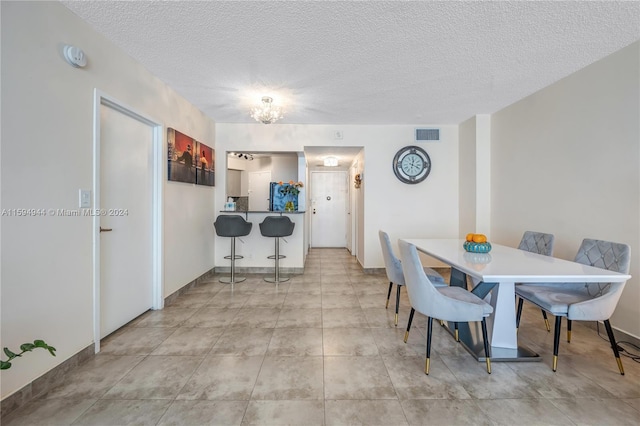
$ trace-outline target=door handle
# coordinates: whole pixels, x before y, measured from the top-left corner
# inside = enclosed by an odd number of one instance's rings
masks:
[[[110,228],[104,228],[100,227],[99,230],[100,234],[102,232],[110,232],[114,229]]]

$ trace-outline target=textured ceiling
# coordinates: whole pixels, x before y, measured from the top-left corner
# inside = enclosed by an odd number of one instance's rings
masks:
[[[476,114],[492,113],[640,39],[640,2],[554,2],[235,2],[63,1],[65,5],[217,122],[239,123],[253,122],[248,113],[249,106],[265,94],[272,94],[275,101],[287,104],[284,124],[456,124]]]

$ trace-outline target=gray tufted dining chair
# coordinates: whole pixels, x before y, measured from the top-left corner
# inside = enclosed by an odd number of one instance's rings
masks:
[[[444,286],[436,287],[426,275],[422,266],[415,246],[405,241],[400,240],[399,245],[403,271],[405,277],[407,290],[412,308],[427,317],[427,336],[425,374],[429,374],[432,327],[433,318],[454,322],[469,322],[476,321],[481,322],[487,372],[491,374],[490,350],[487,335],[487,330],[485,318],[493,312],[492,306],[477,296],[463,288],[455,286]]]
[[[571,324],[573,320],[586,321],[603,321],[608,335],[611,346],[619,368],[620,374],[624,375],[624,371],[615,339],[609,320],[615,309],[620,298],[626,282],[619,283],[541,283],[523,284],[516,286],[515,292],[518,297],[534,304],[556,316],[555,325],[553,365],[552,370],[556,372],[558,355],[561,324],[562,317],[567,317],[567,341],[571,339]],[[583,264],[621,273],[628,274],[630,263],[630,245],[592,239],[584,239],[573,261]],[[523,304],[519,303],[516,322],[520,321]]]
[[[553,234],[544,233],[532,231],[525,231],[517,249],[548,256],[552,256],[554,247],[555,238]],[[541,310],[547,331],[550,332],[550,326],[546,312]],[[520,299],[518,304],[522,304],[522,299]],[[521,305],[518,309],[522,309]]]
[[[397,327],[399,308],[400,294],[401,286],[405,285],[405,281],[400,259],[397,258],[393,252],[390,239],[386,232],[379,230],[379,237],[381,245],[385,267],[387,277],[389,281],[389,285],[386,308],[388,308],[391,293],[394,282],[397,286],[396,299],[395,324]],[[446,285],[443,276],[431,268],[425,267],[424,270],[427,275],[436,285]],[[413,318],[413,310],[410,317]],[[406,334],[408,335],[409,325]]]

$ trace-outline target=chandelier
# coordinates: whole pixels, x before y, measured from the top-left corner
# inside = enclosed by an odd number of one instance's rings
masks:
[[[281,108],[273,105],[273,99],[267,96],[263,96],[261,102],[261,104],[256,106],[251,109],[251,117],[255,119],[255,120],[264,124],[270,124],[275,122],[283,117]]]

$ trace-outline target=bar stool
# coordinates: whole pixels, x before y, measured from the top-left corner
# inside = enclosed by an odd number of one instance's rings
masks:
[[[280,277],[279,270],[279,260],[286,257],[279,252],[279,243],[280,237],[284,237],[292,235],[295,225],[288,216],[267,216],[262,223],[259,224],[262,236],[275,238],[275,255],[268,256],[269,259],[275,259],[275,268],[274,277],[265,277],[264,280],[268,282],[276,283],[288,281],[290,277]]]
[[[235,244],[236,237],[240,237],[248,235],[251,231],[252,227],[252,223],[248,222],[241,215],[219,215],[214,223],[215,230],[217,235],[223,237],[231,237],[231,255],[223,257],[231,260],[231,277],[222,277],[218,280],[223,283],[238,283],[243,281],[247,278],[235,276],[235,260],[244,258],[242,257],[244,256],[236,255]]]

